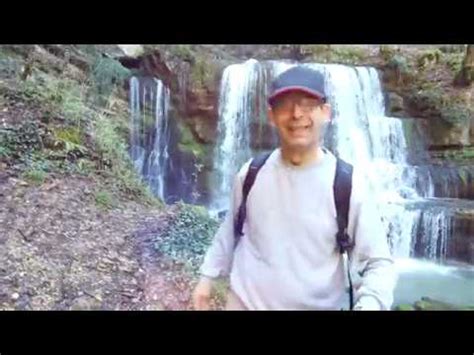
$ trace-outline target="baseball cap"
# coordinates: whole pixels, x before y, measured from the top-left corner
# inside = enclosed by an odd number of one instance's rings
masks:
[[[326,100],[326,97],[324,81],[324,76],[319,72],[307,67],[299,65],[291,68],[285,71],[275,78],[271,83],[268,101],[271,106],[275,99],[276,98],[285,93],[293,91],[299,91],[304,92],[315,98]]]

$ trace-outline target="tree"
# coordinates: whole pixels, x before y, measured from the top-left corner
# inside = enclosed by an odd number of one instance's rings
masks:
[[[466,52],[462,65],[461,69],[456,76],[455,80],[455,84],[461,86],[469,86],[474,80],[474,45],[470,44],[471,45],[467,45]]]

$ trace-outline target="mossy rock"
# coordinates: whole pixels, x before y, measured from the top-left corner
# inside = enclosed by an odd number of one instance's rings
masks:
[[[423,297],[418,301],[414,303],[414,308],[417,310],[427,311],[440,310],[462,310],[472,306],[459,306],[442,301],[437,300],[429,298],[430,297]]]
[[[400,304],[394,308],[394,310],[399,311],[411,311],[415,310],[415,307],[413,305],[407,304]]]
[[[180,133],[180,140],[178,146],[181,151],[193,154],[198,160],[202,159],[207,155],[207,150],[205,146],[197,142],[192,133],[190,128],[184,123],[178,124]]]
[[[453,162],[462,162],[468,160],[474,159],[474,147],[465,147],[457,149],[449,149],[437,151],[431,153],[432,157],[439,159],[446,160]]]

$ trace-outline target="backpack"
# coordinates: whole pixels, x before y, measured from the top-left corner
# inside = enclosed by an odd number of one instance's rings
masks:
[[[336,219],[338,226],[338,231],[335,237],[338,249],[344,260],[345,265],[347,265],[347,258],[348,252],[353,248],[354,243],[350,238],[347,232],[349,211],[350,199],[352,187],[352,179],[353,167],[352,165],[337,157],[336,172],[333,187],[333,191],[337,215]],[[243,226],[246,216],[246,207],[248,195],[260,169],[265,163],[272,152],[265,152],[255,157],[251,162],[243,184],[243,190],[242,201],[238,210],[237,217],[234,222],[234,232],[237,244],[243,234]],[[350,309],[353,310],[353,289],[352,282],[348,266],[346,266],[349,285],[349,297]]]

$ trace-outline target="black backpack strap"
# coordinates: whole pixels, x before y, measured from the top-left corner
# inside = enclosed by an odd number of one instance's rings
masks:
[[[336,236],[337,244],[341,253],[351,250],[354,244],[351,240],[347,232],[349,214],[349,209],[352,186],[352,177],[353,169],[352,165],[338,158],[337,157],[336,171],[333,188],[337,216],[338,232]]]
[[[353,286],[348,261],[348,252],[354,247],[354,242],[350,237],[347,230],[348,226],[350,200],[352,188],[352,179],[353,167],[348,163],[338,158],[337,157],[336,170],[333,188],[337,217],[338,231],[336,235],[336,240],[339,251],[343,256],[348,279],[349,285],[349,297],[350,309],[352,310],[354,306]]]
[[[234,233],[236,237],[236,244],[241,236],[243,235],[243,226],[246,216],[246,206],[248,195],[252,186],[254,183],[259,170],[265,163],[268,158],[272,152],[266,152],[256,156],[251,162],[243,184],[242,198],[237,217],[234,224]]]

